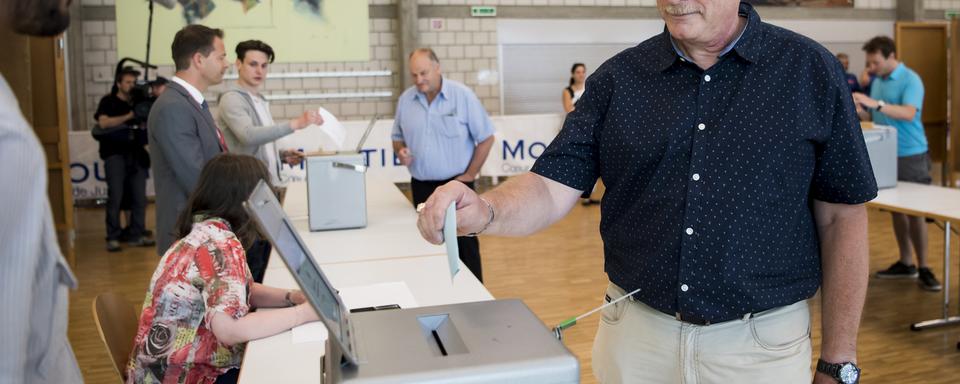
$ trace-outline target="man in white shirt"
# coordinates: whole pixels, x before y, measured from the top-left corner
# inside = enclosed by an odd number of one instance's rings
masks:
[[[151,110],[148,120],[149,145],[152,161],[156,194],[156,237],[158,254],[162,256],[180,235],[180,229],[175,228],[177,220],[198,180],[202,168],[212,157],[229,150],[223,135],[217,127],[202,93],[210,86],[220,83],[228,66],[223,41],[223,31],[199,25],[188,25],[176,33],[172,45],[172,54],[177,72],[167,87],[167,91],[160,95]]]
[[[276,125],[269,110],[269,103],[259,91],[267,77],[269,64],[273,63],[275,57],[273,49],[267,44],[258,40],[247,40],[236,45],[238,81],[219,97],[218,122],[223,131],[225,139],[232,153],[241,153],[255,156],[265,163],[271,175],[273,185],[280,185],[279,170],[281,161],[293,165],[299,164],[302,159],[302,153],[294,149],[278,149],[276,140],[313,124],[322,124],[323,120],[316,110],[305,111],[297,118]]]
[[[46,159],[40,142],[19,108],[17,99],[4,77],[0,74],[0,163],[0,172],[0,208],[4,218],[0,222],[0,309],[0,383],[44,384],[48,383],[67,384],[82,383],[83,379],[67,335],[68,313],[68,289],[76,288],[77,282],[60,250],[47,193],[48,188]],[[54,36],[66,29],[70,20],[66,0],[6,0],[0,3],[0,29],[6,37],[14,33],[37,36]]]

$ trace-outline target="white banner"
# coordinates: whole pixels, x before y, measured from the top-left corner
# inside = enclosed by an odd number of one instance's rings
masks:
[[[528,171],[560,130],[564,115],[557,114],[533,115],[491,116],[496,132],[496,141],[481,171],[481,176],[512,176]],[[106,186],[102,160],[99,159],[98,151],[99,145],[88,132],[70,132],[71,175],[74,199],[106,198]],[[391,135],[393,119],[378,121],[370,134],[361,151],[364,155],[371,174],[384,177],[394,182],[409,182],[410,176],[407,168],[399,164],[393,153]],[[277,148],[295,148],[310,152],[319,150],[321,131],[316,128],[308,128],[294,133],[280,140]],[[346,132],[345,148],[355,148],[369,121],[343,121]],[[289,182],[303,181],[306,166],[302,164],[294,167],[283,165],[282,178]],[[152,177],[147,184],[147,196],[154,196]]]
[[[72,183],[73,199],[78,200],[107,198],[107,189],[103,161],[99,156],[99,144],[88,131],[74,131],[69,133],[70,173]],[[147,196],[151,197],[155,195],[152,174],[148,173],[146,192]]]

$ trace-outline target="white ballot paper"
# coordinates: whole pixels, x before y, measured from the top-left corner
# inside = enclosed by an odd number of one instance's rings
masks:
[[[445,246],[446,244],[447,256],[449,265],[451,282],[459,271],[460,266],[457,236],[456,202],[452,202],[446,211],[445,220],[443,231]]]
[[[319,150],[324,151],[334,151],[343,150],[346,137],[346,130],[336,117],[324,108],[320,107],[318,111],[325,122],[318,126],[312,125],[307,129],[313,129],[318,128],[321,133],[319,136]]]

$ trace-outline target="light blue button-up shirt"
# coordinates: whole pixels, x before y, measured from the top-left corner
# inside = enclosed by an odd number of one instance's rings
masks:
[[[443,78],[440,91],[432,103],[428,104],[426,95],[418,91],[416,87],[409,88],[399,97],[392,134],[393,141],[403,141],[413,157],[409,170],[413,178],[424,181],[434,181],[451,179],[464,173],[469,165],[474,153],[476,145],[490,137],[494,132],[493,124],[479,100],[471,90],[461,83]]]
[[[872,120],[877,124],[894,126],[897,132],[898,157],[917,155],[927,152],[928,144],[921,118],[921,111],[923,106],[924,88],[922,81],[918,74],[908,68],[901,62],[893,72],[885,78],[877,77],[872,83],[870,97],[876,100],[883,100],[886,104],[903,105],[910,105],[916,107],[917,111],[914,117],[910,121],[892,119],[881,111],[872,111]]]

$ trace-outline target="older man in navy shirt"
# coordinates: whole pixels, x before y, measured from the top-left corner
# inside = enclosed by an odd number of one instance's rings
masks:
[[[473,190],[475,179],[488,155],[493,143],[494,126],[476,95],[465,85],[443,77],[439,60],[431,49],[419,49],[411,53],[409,60],[411,73],[414,84],[401,95],[398,102],[392,135],[394,151],[401,163],[409,168],[412,177],[411,184],[414,206],[424,203],[435,189],[454,179]],[[458,237],[459,254],[465,265],[482,281],[482,272],[478,241],[475,236]]]
[[[439,242],[445,205],[458,201],[458,231],[526,236],[561,219],[599,176],[608,187],[600,208],[605,267],[611,282],[606,296],[614,298],[639,289],[633,296],[604,311],[593,349],[593,372],[602,382],[807,383],[857,383],[856,341],[868,278],[867,217],[863,203],[875,197],[877,189],[850,92],[837,59],[818,43],[797,34],[762,22],[752,6],[732,0],[658,0],[658,8],[667,25],[664,32],[609,59],[587,81],[586,91],[560,133],[530,171],[481,196],[453,182],[441,188],[427,201],[417,226],[428,241]],[[806,301],[822,286],[822,342],[816,376],[811,374],[810,317]]]

